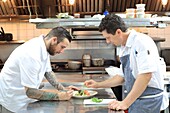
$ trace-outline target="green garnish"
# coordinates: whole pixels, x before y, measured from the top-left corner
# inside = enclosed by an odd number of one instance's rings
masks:
[[[92,100],[90,101],[94,102],[99,103],[103,101],[103,99],[99,99],[99,98],[94,97],[90,99]]]

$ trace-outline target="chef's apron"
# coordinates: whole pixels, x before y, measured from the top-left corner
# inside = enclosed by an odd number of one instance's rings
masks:
[[[128,112],[131,113],[160,113],[160,109],[162,102],[162,98],[163,98],[162,94],[162,90],[158,89],[159,88],[147,87],[140,97],[128,108]],[[135,80],[134,76],[132,74],[132,70],[130,68],[130,55],[129,54],[122,57],[120,57],[120,60],[122,65],[125,81],[125,88],[128,94],[130,92],[134,84]],[[155,96],[156,95],[158,96]]]

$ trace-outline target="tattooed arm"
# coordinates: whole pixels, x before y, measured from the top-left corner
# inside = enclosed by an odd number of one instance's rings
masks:
[[[46,71],[45,76],[49,83],[57,89],[60,90],[64,90],[65,88],[63,85],[58,82],[55,74],[52,70],[51,72],[47,72]]]
[[[38,89],[25,87],[26,91],[26,95],[30,98],[40,100],[69,100],[72,96],[73,91],[72,93],[72,91],[62,92],[60,92],[56,90],[40,90]]]

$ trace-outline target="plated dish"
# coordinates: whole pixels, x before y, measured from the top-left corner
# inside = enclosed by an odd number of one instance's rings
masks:
[[[89,98],[94,96],[99,93],[97,91],[87,90],[82,90],[80,91],[74,91],[73,93],[73,97],[76,98]]]

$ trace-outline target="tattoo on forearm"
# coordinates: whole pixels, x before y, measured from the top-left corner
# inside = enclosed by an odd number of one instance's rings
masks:
[[[59,90],[63,90],[64,87],[58,82],[57,83],[57,79],[56,76],[54,72],[46,72],[45,75],[46,78],[52,86],[53,86],[57,89]]]
[[[26,92],[26,95],[30,98],[40,100],[59,100],[58,94],[56,93],[51,92],[47,92],[42,90],[32,88],[28,88]]]

